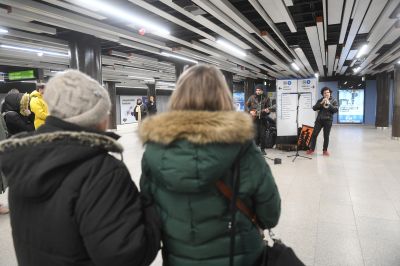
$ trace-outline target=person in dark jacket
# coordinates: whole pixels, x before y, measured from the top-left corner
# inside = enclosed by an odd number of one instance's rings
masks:
[[[333,119],[333,114],[338,111],[338,103],[336,99],[332,97],[332,91],[329,87],[325,87],[321,89],[321,94],[323,97],[319,99],[313,107],[313,111],[319,111],[315,123],[314,128],[311,139],[309,149],[306,153],[310,155],[314,153],[317,138],[322,128],[323,130],[324,137],[323,150],[323,155],[328,156],[330,155],[328,151],[329,137],[332,125]]]
[[[0,159],[2,163],[2,169],[9,182],[9,199],[11,224],[16,255],[20,266],[87,266],[98,265],[105,266],[150,265],[159,250],[160,238],[158,217],[147,201],[142,199],[124,163],[108,153],[122,153],[123,148],[117,141],[118,136],[113,133],[105,133],[111,104],[107,91],[95,80],[76,70],[70,70],[54,76],[48,83],[44,97],[48,105],[50,115],[38,130],[24,136],[20,135],[2,142],[0,146]]]
[[[3,115],[0,114],[0,141],[1,141],[5,140],[8,136],[8,131]],[[2,172],[0,170],[0,194],[4,193],[7,187],[7,181],[4,176]],[[9,213],[9,209],[4,205],[0,203],[0,215]],[[1,166],[1,161],[0,164]]]
[[[280,196],[270,169],[261,153],[254,143],[254,127],[250,116],[246,113],[235,111],[232,97],[222,73],[215,66],[197,65],[186,70],[179,78],[176,89],[171,97],[169,111],[164,113],[146,118],[139,130],[140,137],[145,146],[142,162],[141,191],[152,197],[155,201],[162,219],[162,233],[164,265],[175,266],[188,266],[201,265],[214,266],[229,265],[229,254],[230,232],[228,228],[230,219],[229,202],[217,189],[216,182],[221,179],[226,185],[230,184],[230,170],[237,157],[240,162],[240,183],[239,196],[250,209],[254,210],[263,228],[272,228],[277,224],[280,214]],[[260,232],[245,215],[237,212],[236,245],[234,256],[234,266],[250,266],[255,265],[263,250],[264,246]]]
[[[149,115],[153,115],[157,113],[157,108],[155,98],[152,94],[149,98],[149,100],[148,107],[147,105]]]
[[[12,93],[6,95],[2,108],[5,121],[8,129],[8,133],[10,136],[21,132],[29,132],[35,130],[33,122],[31,118],[31,112],[29,108],[29,104],[30,100],[29,94],[19,93]]]
[[[265,143],[266,137],[267,124],[270,104],[270,99],[264,95],[263,88],[259,86],[255,88],[255,94],[250,96],[246,103],[247,109],[253,118],[256,128],[256,132],[255,139],[256,145],[259,145],[263,155],[266,155],[265,149],[266,147]]]

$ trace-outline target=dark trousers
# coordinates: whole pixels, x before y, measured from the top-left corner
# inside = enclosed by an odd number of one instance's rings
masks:
[[[261,149],[265,149],[265,145],[266,133],[267,125],[265,119],[261,118],[261,119],[256,118],[255,121],[256,128],[255,141],[256,145],[259,145]]]
[[[329,143],[329,137],[332,125],[332,121],[330,120],[321,120],[317,119],[315,122],[314,128],[310,143],[310,148],[311,150],[315,150],[316,142],[318,136],[322,128],[323,128],[324,140],[323,147],[323,151],[327,151]]]

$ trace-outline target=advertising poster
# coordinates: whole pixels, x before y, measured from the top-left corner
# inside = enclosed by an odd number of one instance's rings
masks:
[[[339,104],[338,123],[364,123],[364,89],[339,89]]]
[[[233,93],[233,99],[236,109],[236,111],[245,111],[245,94],[242,92],[237,92]]]
[[[299,147],[299,149],[304,149],[310,145],[311,138],[313,131],[314,128],[310,126],[306,125],[302,125],[301,132],[300,130],[300,135],[298,139],[297,144]]]
[[[121,120],[121,124],[128,124],[136,122],[136,120],[134,116],[134,107],[136,106],[136,102],[137,98],[140,98],[137,96],[120,96],[120,100]]]
[[[296,116],[297,106],[297,80],[277,80],[277,136],[296,136],[297,134]]]

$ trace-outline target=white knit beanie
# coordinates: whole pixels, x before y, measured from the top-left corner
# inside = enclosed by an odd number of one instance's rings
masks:
[[[106,118],[111,108],[111,101],[108,93],[98,82],[82,72],[75,70],[68,70],[58,74],[54,77],[50,79],[46,86],[45,92],[43,97],[47,104],[50,115],[83,127],[91,127],[103,122]]]

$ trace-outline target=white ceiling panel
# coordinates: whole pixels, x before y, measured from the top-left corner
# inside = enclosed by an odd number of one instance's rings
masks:
[[[293,0],[284,0],[286,6],[293,6]]]
[[[328,25],[339,24],[341,23],[341,20],[343,5],[344,0],[327,0],[328,2]]]
[[[346,43],[342,50],[338,64],[338,68],[342,68],[343,65],[349,53],[359,28],[361,24],[370,2],[370,0],[360,0],[360,1],[357,7],[356,13],[354,18],[347,38]]]
[[[323,20],[322,17],[317,17],[317,27],[318,35],[320,46],[322,58],[322,61],[323,65],[326,65],[326,57],[324,36],[323,24]]]
[[[369,32],[384,8],[388,1],[386,0],[373,0],[371,3],[367,13],[366,14],[363,22],[360,28],[358,33],[361,34],[367,33]]]
[[[328,45],[328,52],[327,67],[328,71],[327,72],[327,76],[332,76],[333,68],[334,66],[336,53],[337,45]]]
[[[280,23],[285,22],[289,28],[291,32],[297,32],[296,26],[292,17],[287,7],[283,2],[282,0],[259,0],[259,2],[265,10],[275,23]]]
[[[353,60],[354,58],[357,54],[358,50],[350,50],[350,52],[349,52],[346,60]]]
[[[320,76],[323,77],[325,76],[324,70],[322,62],[322,58],[321,53],[319,42],[317,27],[316,26],[312,26],[310,27],[305,27],[306,32],[312,49],[318,68]]]
[[[345,37],[346,32],[347,32],[348,25],[350,18],[352,9],[354,4],[354,0],[347,0],[346,3],[344,12],[343,17],[340,34],[339,40],[339,44],[343,44]]]

